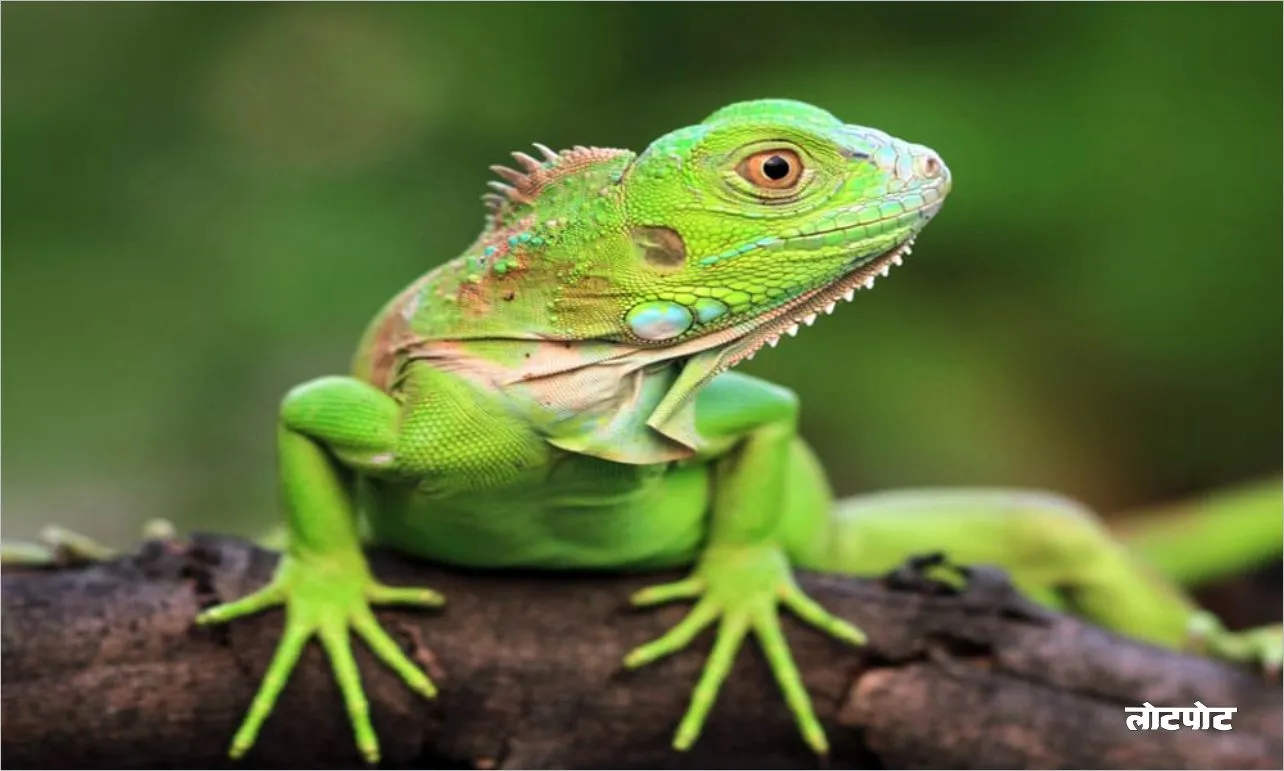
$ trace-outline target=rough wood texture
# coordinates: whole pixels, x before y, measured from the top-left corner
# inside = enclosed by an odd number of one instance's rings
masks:
[[[866,628],[872,643],[864,652],[846,649],[789,619],[786,632],[833,744],[830,767],[965,768],[1281,768],[1281,690],[1250,671],[1125,641],[1067,617],[1040,612],[1014,596],[1000,572],[970,571],[968,590],[956,593],[912,564],[883,580],[857,581],[803,574],[799,581],[820,603]],[[754,645],[743,650],[696,749],[682,756],[667,747],[709,646],[707,635],[689,652],[630,674],[617,665],[626,650],[661,633],[681,617],[683,605],[643,612],[627,608],[626,597],[658,577],[502,575],[449,570],[375,552],[374,571],[391,584],[427,584],[445,592],[450,604],[441,612],[379,611],[390,631],[427,666],[443,690],[436,702],[421,702],[356,645],[387,766],[426,768],[815,768]],[[6,768],[224,767],[223,752],[270,658],[283,618],[278,610],[215,629],[196,629],[190,621],[200,607],[241,595],[267,580],[277,557],[238,540],[203,536],[186,545],[151,543],[135,556],[95,566],[3,575],[3,757]],[[341,701],[318,646],[311,645],[244,767],[358,767]],[[1197,699],[1211,706],[1237,706],[1232,731],[1131,732],[1125,728],[1123,706],[1189,706]]]

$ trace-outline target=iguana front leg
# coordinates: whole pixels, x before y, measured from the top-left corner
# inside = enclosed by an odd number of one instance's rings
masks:
[[[278,430],[281,495],[288,541],[272,583],[252,595],[208,610],[197,619],[203,623],[220,623],[284,603],[287,621],[277,651],[232,745],[231,754],[238,757],[250,748],[311,635],[316,634],[325,648],[345,701],[360,752],[372,763],[379,759],[379,748],[350,644],[350,629],[411,688],[428,698],[436,694],[435,686],[384,631],[371,611],[371,605],[394,604],[428,607],[443,605],[443,597],[430,589],[381,585],[370,573],[360,542],[355,499],[358,475],[377,481],[384,490],[454,493],[500,485],[541,461],[545,445],[527,424],[511,418],[494,396],[479,391],[458,377],[412,361],[399,376],[393,396],[361,380],[348,377],[324,377],[295,388],[283,401]]]
[[[715,644],[672,743],[676,749],[687,749],[695,742],[744,638],[752,632],[758,639],[772,671],[807,743],[820,754],[829,747],[782,631],[777,608],[782,604],[803,620],[837,638],[859,646],[866,638],[859,629],[825,611],[796,585],[785,547],[784,514],[791,444],[796,440],[797,402],[792,392],[754,378],[731,373],[719,376],[696,397],[697,431],[708,441],[713,463],[713,504],[708,541],[691,576],[679,582],[651,587],[633,596],[635,605],[652,605],[679,599],[697,599],[693,608],[682,621],[662,637],[631,652],[624,661],[627,667],[638,667],[685,648],[706,626],[719,622]]]
[[[207,610],[196,619],[201,624],[222,623],[278,605],[286,605],[286,625],[274,656],[229,752],[235,758],[250,749],[309,639],[316,634],[327,652],[345,700],[359,749],[370,762],[378,761],[379,748],[350,644],[349,630],[355,630],[375,654],[417,692],[431,698],[437,690],[427,676],[415,666],[375,619],[370,606],[380,604],[439,606],[445,600],[431,589],[389,587],[378,582],[370,573],[359,541],[354,502],[355,470],[384,474],[397,466],[399,404],[392,397],[365,383],[348,377],[329,377],[311,381],[293,390],[283,401],[278,428],[280,494],[287,522],[288,542],[271,584],[248,596]]]

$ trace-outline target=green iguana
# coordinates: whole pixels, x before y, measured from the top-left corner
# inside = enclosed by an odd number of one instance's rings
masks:
[[[281,604],[288,608],[279,647],[231,747],[233,757],[249,750],[310,637],[323,644],[345,699],[359,750],[372,762],[380,753],[350,645],[352,631],[413,690],[432,698],[437,688],[384,631],[370,609],[380,603],[435,607],[445,600],[430,588],[386,586],[372,577],[363,554],[363,525],[373,541],[432,561],[472,567],[648,571],[690,566],[689,578],[643,590],[631,599],[640,606],[689,599],[691,612],[665,635],[630,652],[623,664],[632,669],[685,649],[706,627],[717,626],[716,639],[672,743],[678,750],[692,746],[745,637],[756,636],[808,746],[823,754],[828,744],[782,634],[778,613],[784,607],[826,634],[859,646],[866,637],[851,621],[835,617],[800,591],[791,574],[797,568],[852,574],[887,570],[912,553],[944,548],[954,561],[1002,564],[1026,593],[1129,635],[1176,647],[1197,632],[1213,653],[1235,659],[1278,662],[1279,629],[1231,635],[1169,583],[1146,572],[1081,506],[1053,495],[1013,490],[909,490],[834,501],[822,470],[797,431],[800,403],[788,389],[729,370],[812,323],[901,264],[952,188],[950,171],[937,153],[796,101],[764,100],[733,104],[654,141],[643,153],[590,147],[513,154],[521,170],[497,167],[483,232],[461,255],[415,280],[376,315],[359,344],[351,374],[304,382],[284,396],[278,425],[279,475],[288,539],[274,581],[247,597],[208,609],[197,620],[216,625]]]

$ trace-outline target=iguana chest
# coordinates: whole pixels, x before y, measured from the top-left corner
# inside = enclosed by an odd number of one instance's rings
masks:
[[[399,473],[384,481],[370,480],[366,513],[374,539],[397,549],[442,562],[481,567],[652,569],[689,563],[703,538],[708,507],[708,468],[691,453],[646,425],[646,418],[665,391],[674,373],[600,364],[569,369],[566,377],[555,374],[524,378],[510,363],[546,355],[547,344],[514,342],[480,357],[463,342],[440,342],[415,349],[390,389],[403,404],[398,443]]]
[[[544,474],[489,489],[443,496],[412,486],[371,483],[365,511],[374,540],[420,557],[460,565],[482,567],[657,569],[691,563],[703,538],[709,502],[709,469],[704,463],[630,465],[558,451]]]

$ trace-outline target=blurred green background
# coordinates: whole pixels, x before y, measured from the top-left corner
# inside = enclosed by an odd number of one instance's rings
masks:
[[[4,535],[26,538],[52,520],[124,545],[148,517],[167,516],[183,526],[242,533],[275,518],[273,423],[279,396],[299,380],[344,370],[361,327],[384,300],[420,272],[456,255],[480,229],[487,168],[532,142],[641,147],[735,99],[793,96],[939,150],[954,172],[955,192],[906,265],[873,292],[746,367],[802,393],[805,428],[842,493],[920,484],[1035,485],[1065,491],[1106,512],[1182,496],[1279,469],[1281,443],[1281,5],[1261,4],[75,4],[11,4],[3,10]]]

